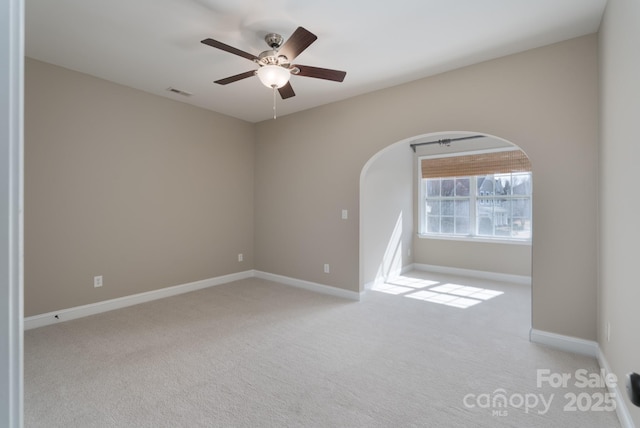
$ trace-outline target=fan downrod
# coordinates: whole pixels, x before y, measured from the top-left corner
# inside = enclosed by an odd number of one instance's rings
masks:
[[[281,46],[284,41],[284,38],[280,35],[276,33],[269,33],[265,36],[265,40],[266,44],[272,48],[270,49],[276,50]]]

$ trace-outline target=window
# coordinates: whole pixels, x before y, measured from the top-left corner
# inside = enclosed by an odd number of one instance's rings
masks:
[[[421,177],[420,193],[421,207],[420,235],[427,236],[497,239],[515,241],[531,241],[531,210],[532,180],[529,161],[522,151],[505,151],[470,154],[459,156],[425,157],[420,159]]]

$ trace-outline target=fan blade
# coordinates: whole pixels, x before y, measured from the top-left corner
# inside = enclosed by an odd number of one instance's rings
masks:
[[[292,61],[318,38],[318,37],[302,27],[298,27],[288,40],[284,43],[278,51],[278,54],[286,56],[289,61]]]
[[[220,42],[213,39],[208,38],[200,42],[202,43],[218,49],[243,57],[250,60],[256,61],[260,59],[254,55],[233,47]]]
[[[218,80],[213,83],[216,83],[222,85],[226,85],[255,75],[255,70],[251,70],[243,73]]]
[[[282,99],[286,99],[295,96],[295,93],[292,87],[290,82],[287,82],[287,84],[280,88],[278,90]]]
[[[299,73],[296,75],[302,76],[322,79],[334,81],[341,82],[343,81],[346,75],[346,71],[341,71],[316,67],[301,65],[297,65],[293,66],[299,68]]]

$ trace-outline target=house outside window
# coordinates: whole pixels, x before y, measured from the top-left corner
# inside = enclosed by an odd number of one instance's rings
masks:
[[[513,149],[452,156],[428,157],[420,157],[420,235],[424,237],[446,237],[476,240],[480,239],[503,240],[515,242],[530,242],[532,231],[532,179],[530,163],[523,152]]]

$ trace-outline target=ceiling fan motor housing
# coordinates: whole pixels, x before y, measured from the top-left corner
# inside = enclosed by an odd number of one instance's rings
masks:
[[[265,36],[265,40],[268,46],[275,50],[276,49],[280,47],[284,41],[284,39],[281,35],[274,33],[269,33]]]
[[[286,56],[280,55],[279,56],[277,50],[267,50],[260,53],[258,57],[259,59],[257,62],[261,65],[276,65],[285,66],[285,67],[289,65],[289,61]]]

